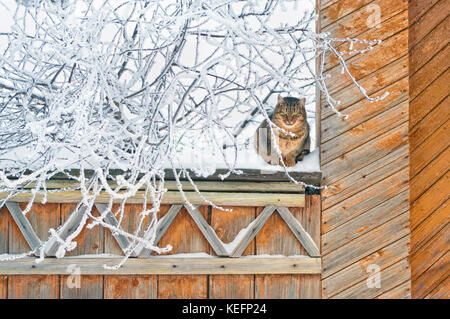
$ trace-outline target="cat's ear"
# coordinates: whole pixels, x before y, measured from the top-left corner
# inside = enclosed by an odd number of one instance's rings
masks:
[[[284,99],[279,93],[277,100],[277,103],[282,103]]]
[[[299,106],[305,106],[306,100],[306,98],[302,98],[297,100],[299,101],[297,102]]]

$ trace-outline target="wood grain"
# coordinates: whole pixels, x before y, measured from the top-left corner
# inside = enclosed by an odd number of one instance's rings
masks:
[[[31,298],[44,299],[57,299],[60,295],[60,277],[56,275],[42,275],[38,276],[16,275],[8,276],[8,298],[13,299],[27,299]],[[26,217],[29,221],[37,236],[42,240],[46,240],[49,235],[48,229],[60,226],[60,204],[33,204],[31,210]],[[15,223],[9,223],[9,252],[13,253],[27,252],[29,248]],[[22,210],[27,206],[22,203],[20,206]]]
[[[61,275],[60,280],[60,285],[61,299],[102,299],[104,283],[103,276],[95,276],[83,275],[81,274],[79,281],[79,287],[75,286],[73,280],[74,278],[69,275]],[[97,226],[89,230],[85,228],[81,231],[81,233],[73,240],[77,242],[77,247],[73,250],[67,253],[66,256],[73,256],[89,254],[99,254],[104,252],[104,233],[103,228]],[[76,204],[61,204],[61,223],[64,224],[70,217],[73,213],[76,207]],[[75,229],[71,228],[66,230],[68,235]],[[98,215],[98,212],[93,212],[94,215]],[[76,226],[79,223],[75,222]],[[76,267],[76,264],[72,264]]]
[[[247,207],[227,206],[226,209],[233,209],[229,212],[223,211],[216,208],[211,208],[211,226],[217,234],[221,241],[225,243],[230,243],[244,227],[254,220],[256,209],[253,207]],[[209,281],[209,298],[229,298],[254,299],[254,292],[255,276],[253,275],[220,275],[210,276]],[[255,242],[254,239],[242,253],[243,256],[255,254]]]

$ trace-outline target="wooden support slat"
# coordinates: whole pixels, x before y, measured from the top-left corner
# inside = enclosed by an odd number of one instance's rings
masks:
[[[241,240],[236,246],[232,252],[231,251],[230,257],[237,257],[241,256],[250,243],[255,237],[264,224],[276,208],[271,206],[267,206],[269,207],[265,207],[258,217],[253,221],[251,226]]]
[[[213,181],[195,181],[195,185],[200,191],[211,192],[236,192],[253,193],[257,192],[268,193],[301,193],[305,191],[304,186],[295,184],[291,182],[274,182],[268,181],[252,182],[224,181],[219,181],[221,182]],[[52,178],[46,182],[46,189],[71,188],[77,187],[79,183],[73,180],[61,179]],[[169,180],[165,180],[164,187],[170,191],[177,191],[178,187],[177,182]],[[190,182],[181,181],[182,189],[185,191],[196,191]],[[110,181],[109,186],[113,189],[117,187],[117,183]],[[31,183],[23,189],[34,189],[35,184]],[[139,190],[145,190],[144,186]]]
[[[183,206],[184,205],[172,205],[168,211],[158,222],[155,238],[155,244],[159,244],[158,243],[169,227]],[[139,257],[142,253],[142,256],[148,256],[152,253],[148,250],[144,250],[144,243],[139,243],[135,249],[135,254]],[[144,239],[148,240],[150,233],[144,234]]]
[[[130,245],[130,241],[124,236],[118,233],[113,232],[112,234],[115,239],[123,252],[125,253]],[[110,210],[106,213],[106,214],[104,218],[105,221],[109,224],[115,227],[121,228],[117,220]],[[99,203],[96,203],[95,205],[101,216],[107,209],[108,205]]]
[[[300,257],[255,257],[229,258],[211,257],[213,258],[180,258],[162,257],[140,258],[130,258],[119,270],[110,270],[103,267],[104,264],[117,264],[121,260],[117,258],[74,258],[46,259],[40,263],[36,263],[34,258],[23,258],[20,263],[7,261],[0,263],[0,274],[14,275],[19,274],[35,275],[42,274],[67,274],[67,265],[76,264],[80,266],[81,273],[87,275],[140,275],[163,274],[172,275],[193,274],[197,275],[218,274],[320,274],[321,266],[320,258],[311,258],[302,256]]]
[[[64,240],[72,233],[77,229],[81,222],[86,210],[87,209],[83,206],[71,214],[64,224],[58,229],[58,234],[61,239]],[[50,256],[54,256],[58,248],[59,244],[55,238],[51,238],[49,242],[46,250],[46,254]]]
[[[218,205],[254,206],[285,205],[291,207],[304,207],[304,194],[297,194],[295,195],[283,193],[227,193],[203,192],[202,194],[209,200]],[[47,194],[47,203],[77,203],[82,197],[80,191],[66,191],[64,192],[55,192]],[[186,202],[178,191],[167,191],[161,200],[161,204],[183,204]],[[203,205],[208,204],[195,192],[185,192],[187,199],[194,205]],[[138,191],[136,195],[127,199],[127,203],[133,204],[144,203],[145,192]],[[16,195],[9,200],[12,202],[28,202],[32,195],[28,193],[22,193]],[[105,204],[109,203],[110,197],[108,193],[101,193],[96,197],[96,202]],[[0,200],[7,197],[8,193],[2,192],[0,195]],[[42,194],[36,194],[36,201],[42,200]],[[120,202],[120,200],[115,200],[115,202]]]
[[[189,205],[185,205],[185,207],[199,228],[202,233],[205,237],[218,256],[227,256],[228,254],[222,243],[214,231],[211,227],[206,221],[200,213],[196,207],[192,209]]]
[[[320,253],[319,249],[308,232],[305,231],[305,230],[298,220],[294,217],[288,209],[284,207],[277,207],[277,209],[283,219],[300,242],[311,257],[320,257]]]
[[[19,228],[22,234],[32,250],[39,248],[41,244],[41,241],[36,234],[31,224],[28,219],[24,216],[20,207],[18,203],[8,202],[7,201],[6,205],[15,222]]]

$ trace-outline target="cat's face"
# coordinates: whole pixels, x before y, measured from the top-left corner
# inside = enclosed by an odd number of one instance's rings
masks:
[[[273,119],[278,123],[282,124],[288,128],[292,128],[301,124],[306,121],[305,98],[300,99],[289,97],[284,98],[278,95],[278,102],[275,109]]]

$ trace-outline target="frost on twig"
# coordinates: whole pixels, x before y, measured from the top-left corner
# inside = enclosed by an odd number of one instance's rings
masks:
[[[202,165],[187,167],[186,154],[192,157],[191,163],[199,163],[198,157],[207,154],[208,158],[220,158],[229,171],[220,177],[226,179],[231,173],[240,174],[236,159],[245,129],[259,116],[269,121],[272,136],[277,128],[269,119],[269,100],[274,94],[285,93],[295,96],[304,96],[313,103],[316,86],[321,91],[329,107],[341,118],[345,118],[327,87],[324,65],[327,54],[333,55],[354,84],[367,99],[376,101],[384,97],[370,97],[350,73],[345,63],[345,54],[365,53],[379,42],[354,39],[337,39],[312,31],[316,17],[308,2],[276,1],[204,0],[177,1],[173,0],[86,0],[72,1],[30,0],[4,3],[12,19],[11,25],[0,33],[0,191],[0,208],[10,198],[21,193],[30,193],[31,200],[22,213],[27,214],[38,198],[44,203],[48,194],[61,191],[74,190],[81,192],[82,198],[75,210],[82,212],[81,221],[71,234],[61,238],[63,228],[52,230],[40,248],[27,254],[0,258],[9,259],[34,254],[43,258],[55,243],[59,246],[56,255],[62,257],[76,246],[74,240],[84,227],[105,227],[129,240],[130,244],[120,265],[139,247],[164,253],[171,247],[159,248],[154,241],[158,210],[165,192],[164,183],[167,169],[172,170],[183,199],[190,205],[182,189],[181,178],[187,179],[197,193],[210,205],[217,206],[201,194],[190,174],[209,176],[215,172],[214,160],[208,160]],[[127,200],[138,194],[144,197],[138,229],[131,233],[120,228]],[[101,193],[109,196],[108,210],[99,216],[92,214],[95,200]],[[56,176],[71,180],[73,186],[62,188],[49,188],[47,183]],[[298,12],[292,22],[284,18],[292,4]],[[104,220],[107,212],[113,213],[119,223],[117,227]],[[350,51],[337,51],[341,43],[350,43]],[[279,156],[286,173],[294,183],[307,185],[291,177]],[[319,57],[322,62],[317,69],[314,63]],[[353,49],[353,42],[363,47],[359,50]]]

